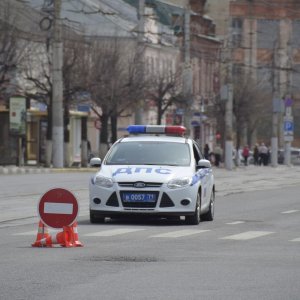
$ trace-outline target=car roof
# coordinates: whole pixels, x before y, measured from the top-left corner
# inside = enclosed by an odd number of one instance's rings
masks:
[[[183,143],[187,143],[192,140],[191,139],[179,136],[158,135],[150,135],[147,134],[143,135],[135,135],[122,138],[117,141],[120,142],[136,142],[145,141],[150,142],[148,141],[159,142],[170,142]]]

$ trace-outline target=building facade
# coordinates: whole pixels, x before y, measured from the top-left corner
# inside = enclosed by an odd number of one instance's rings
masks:
[[[267,135],[271,138],[272,111],[277,110],[279,121],[278,127],[279,147],[283,147],[284,143],[284,117],[288,104],[294,118],[294,136],[293,145],[299,147],[300,143],[300,53],[300,2],[289,0],[257,1],[236,0],[230,2],[230,17],[232,29],[233,59],[236,66],[242,68],[252,76],[255,82],[259,83],[269,95],[265,100],[268,104],[270,113],[268,118],[265,120],[267,131]],[[258,141],[267,138],[258,127],[257,134]],[[274,99],[281,99],[281,109],[274,108]]]

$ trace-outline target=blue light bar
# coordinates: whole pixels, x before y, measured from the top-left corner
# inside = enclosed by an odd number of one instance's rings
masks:
[[[129,133],[130,134],[146,133],[146,126],[144,125],[129,125],[127,128],[127,130]]]
[[[155,125],[130,125],[126,128],[130,135],[131,134],[165,134],[178,135],[182,136],[185,132],[186,128],[182,126],[175,126]]]

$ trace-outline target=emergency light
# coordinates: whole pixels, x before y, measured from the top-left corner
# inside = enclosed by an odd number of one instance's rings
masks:
[[[182,126],[175,126],[155,125],[130,125],[126,128],[130,135],[131,134],[165,134],[178,135],[182,135],[186,132],[186,128]]]

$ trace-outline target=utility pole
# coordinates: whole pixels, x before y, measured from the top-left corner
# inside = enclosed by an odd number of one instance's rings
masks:
[[[232,74],[233,70],[232,53],[232,30],[231,17],[229,20],[229,30],[228,47],[227,52],[228,50],[228,55],[227,60],[228,58],[227,79],[227,98],[225,110],[225,134],[226,138],[225,143],[225,167],[228,171],[233,169],[233,111],[233,93]]]
[[[64,163],[64,155],[63,148],[64,150],[63,113],[63,80],[62,76],[63,54],[63,46],[61,34],[61,0],[54,0],[54,28],[52,44],[52,83],[53,87],[52,96],[52,122],[53,126],[52,130],[53,134],[52,138],[53,140],[53,168],[59,168],[63,167]]]
[[[277,167],[278,163],[278,125],[279,119],[278,114],[280,113],[281,109],[281,101],[278,89],[279,83],[279,77],[277,73],[277,53],[278,47],[274,47],[273,55],[272,76],[272,98],[273,96],[272,103],[272,128],[271,149],[271,164],[273,167]]]
[[[193,101],[192,96],[193,88],[192,84],[193,80],[192,67],[191,69],[190,46],[190,6],[187,2],[184,15],[184,58],[183,81],[183,93],[186,103],[185,111],[184,116],[184,125],[187,130],[187,135],[190,135],[191,119],[192,107]]]
[[[139,58],[138,61],[139,66],[141,73],[144,79],[143,60],[143,55],[142,57],[143,49],[144,28],[145,21],[144,23],[145,5],[145,0],[139,0],[138,15],[138,45],[137,49]],[[137,103],[135,110],[135,121],[134,119],[135,124],[143,124],[143,100],[145,99],[140,99]]]

